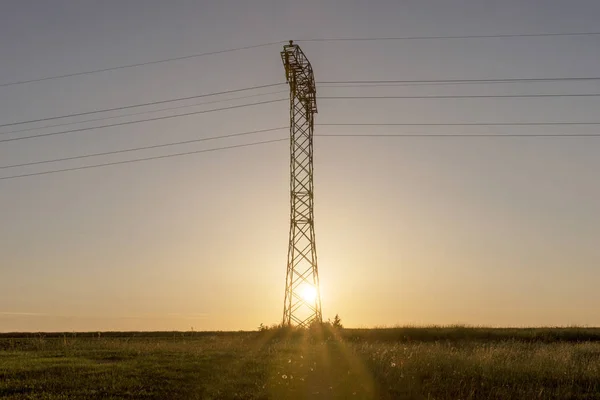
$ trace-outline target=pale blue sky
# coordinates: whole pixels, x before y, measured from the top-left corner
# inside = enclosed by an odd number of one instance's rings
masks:
[[[440,138],[353,139],[315,138],[316,231],[325,318],[339,313],[348,326],[436,323],[461,323],[495,325],[599,325],[600,294],[594,289],[600,277],[600,182],[600,138]],[[285,142],[257,147],[13,180],[0,180],[0,331],[30,330],[249,329],[281,318],[288,234],[288,151]],[[600,5],[597,1],[460,1],[456,0],[380,1],[31,1],[3,1],[0,16],[0,84],[288,39],[335,37],[436,36],[597,31]],[[317,81],[356,80],[469,79],[599,76],[600,36],[574,37],[323,43],[300,44],[313,64]],[[0,124],[285,81],[278,45],[255,49],[70,78],[0,87]],[[280,126],[289,122],[286,102],[184,118],[0,144],[0,166]],[[320,100],[316,123],[381,122],[441,122],[598,121],[599,99],[554,98],[546,99],[375,100]],[[600,93],[599,82],[341,89],[318,87],[319,95],[574,93]],[[598,126],[549,127],[316,127],[316,133],[597,132]],[[251,137],[1,171],[3,176],[284,137],[285,131]],[[34,131],[11,134],[5,138],[40,132]]]

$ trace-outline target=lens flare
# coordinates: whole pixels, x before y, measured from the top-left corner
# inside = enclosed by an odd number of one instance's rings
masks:
[[[317,291],[315,287],[311,285],[304,285],[300,291],[301,296],[304,301],[308,303],[312,304],[316,301],[317,297]]]

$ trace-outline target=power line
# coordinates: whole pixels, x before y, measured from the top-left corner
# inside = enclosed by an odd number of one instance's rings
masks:
[[[592,93],[594,94],[529,94],[507,95],[442,95],[420,96],[319,96],[319,100],[342,99],[441,99],[472,98],[521,98],[554,97],[599,97],[600,94]],[[170,107],[153,110],[119,115],[58,124],[1,132],[0,135],[31,131],[56,127],[66,126],[133,116],[137,115],[141,115],[199,106],[203,105],[263,96],[274,94],[287,93],[287,90],[242,96],[220,100],[198,103],[189,105]],[[183,98],[151,103],[154,104],[172,102],[189,99],[190,98]],[[108,111],[114,111],[115,109],[107,109],[78,114],[79,115],[97,113]],[[133,106],[126,106],[122,108],[142,107],[149,104],[141,104]],[[38,120],[31,120],[13,124],[25,124],[31,122],[38,122]],[[52,117],[45,120],[64,118],[75,115],[67,115],[69,116]],[[209,95],[200,95],[201,98]],[[7,126],[12,124],[0,125],[1,126]]]
[[[81,128],[63,131],[39,134],[35,135],[20,137],[5,139],[0,140],[0,143],[5,142],[16,141],[34,138],[59,135],[105,128],[128,125],[146,122],[170,119],[187,116],[227,110],[274,103],[289,100],[287,99],[275,99],[277,100],[272,100],[247,104],[226,107],[215,109],[198,111],[174,115],[164,116],[140,120],[123,122],[99,126]]]
[[[482,82],[476,81],[464,82],[447,82],[443,81],[437,82],[418,82],[410,83],[412,82],[384,83],[380,84],[376,83],[348,84],[333,84],[331,83],[319,84],[319,88],[355,88],[388,87],[400,87],[423,86],[446,86],[469,85],[479,85],[502,84],[506,85],[509,84],[535,84],[539,83],[542,84],[555,82],[551,80],[545,81],[529,81],[507,80],[502,81],[492,80]]]
[[[478,80],[430,80],[426,81],[408,80],[384,81],[324,81],[319,83],[325,84],[336,85],[330,87],[353,87],[350,85],[357,84],[360,86],[372,84],[378,85],[381,84],[384,86],[400,84],[450,84],[473,83],[495,83],[518,82],[539,82],[569,80],[600,80],[600,77],[584,77],[580,78],[534,78],[512,79]],[[0,124],[0,127],[5,127],[33,123],[100,113],[116,111],[128,109],[155,105],[200,98],[234,93],[271,87],[282,85],[283,83],[270,84],[231,90],[178,98],[145,103],[141,103],[105,109],[63,115],[10,123]],[[340,86],[345,84],[351,84],[346,86]],[[13,132],[4,132],[8,134]]]
[[[288,127],[278,127],[276,128],[264,129],[231,134],[216,136],[184,141],[174,142],[156,145],[140,147],[97,153],[68,157],[57,159],[9,165],[4,166],[0,166],[0,169],[5,169],[28,166],[65,161],[101,156],[117,154],[136,151],[159,148],[172,146],[186,144],[237,137],[280,130],[289,129]]]
[[[0,177],[0,180],[6,180],[13,179],[58,173],[70,171],[80,170],[103,167],[114,165],[119,165],[152,160],[176,157],[194,154],[213,152],[230,149],[248,147],[289,140],[289,138],[281,138],[244,144],[234,145],[215,148],[163,155],[121,161],[70,168],[32,173]]]
[[[406,137],[418,138],[435,137],[433,138],[454,137],[482,138],[487,137],[508,137],[512,138],[519,137],[531,138],[552,137],[570,138],[577,137],[600,137],[600,133],[550,134],[499,134],[493,133],[491,134],[316,134],[315,136],[326,137],[367,138]],[[1,177],[0,180],[16,179],[33,176],[45,175],[57,173],[116,165],[188,155],[237,148],[247,147],[290,140],[287,138],[281,138],[244,144],[225,146],[217,148],[193,151],[149,157],[92,165],[31,173]],[[211,140],[244,135],[255,133],[287,129],[289,127],[274,128],[215,137],[172,143],[101,153],[92,154],[53,160],[44,161],[22,164],[0,167],[0,169],[63,161],[105,155],[114,154],[156,148],[201,141],[206,140]]]
[[[600,122],[508,122],[504,123],[500,122],[477,122],[475,123],[319,123],[314,126],[538,126],[569,125],[600,125]]]
[[[4,132],[0,132],[0,135],[30,131],[38,130],[56,127],[74,125],[86,123],[127,117],[131,116],[149,114],[179,109],[195,107],[205,105],[249,98],[284,93],[288,93],[287,89],[282,91],[279,91],[235,97],[226,99],[204,102],[187,105],[164,108],[154,110],[132,113],[125,114],[114,116],[97,118],[80,121],[65,123],[49,125],[38,127],[14,130]]]
[[[117,70],[170,62],[226,53],[271,46],[286,43],[286,41],[279,41],[221,50],[187,55],[143,62],[78,72],[10,82],[0,83],[0,87],[5,87],[23,84],[45,81],[92,74]],[[362,37],[346,38],[313,38],[297,40],[297,42],[325,42],[348,41],[375,41],[408,40],[475,39],[494,38],[535,37],[570,36],[595,36],[600,35],[600,32],[573,32],[571,33],[549,33],[527,34],[509,34],[487,35],[470,35],[448,36],[416,36],[394,37],[384,37],[366,38]]]
[[[562,134],[537,133],[507,134],[493,133],[475,134],[467,133],[463,134],[457,133],[440,134],[436,133],[435,134],[423,133],[408,133],[406,134],[315,134],[315,136],[328,137],[347,137],[351,138],[353,137],[366,138],[405,137],[483,137],[512,137],[510,138],[519,137],[561,137],[565,138],[578,137],[600,137],[600,133],[584,133]]]
[[[4,87],[22,84],[44,81],[91,74],[130,68],[175,61],[201,57],[211,55],[221,54],[224,53],[269,46],[284,43],[284,41],[277,42],[265,43],[260,44],[223,50],[188,55],[151,61],[139,63],[129,64],[101,69],[91,70],[73,73],[26,80],[9,82],[0,84],[0,87]]]
[[[256,130],[224,135],[203,138],[155,145],[97,153],[33,162],[0,166],[0,169],[7,169],[28,166],[67,161],[86,158],[124,153],[179,145],[244,136],[260,133],[289,129],[289,127],[277,127],[266,129]],[[568,137],[600,137],[600,133],[576,133],[568,134],[530,133],[513,134],[489,133],[478,134],[472,133],[460,134],[456,133],[440,134],[436,133],[432,134],[426,133],[408,133],[406,134],[317,134],[314,136],[331,137],[360,137],[364,138],[393,137]]]
[[[568,36],[596,36],[600,35],[600,32],[575,32],[571,33],[548,33],[526,34],[508,34],[486,35],[471,35],[449,36],[415,36],[393,37],[373,37],[369,38],[363,37],[341,38],[313,38],[296,40],[296,42],[329,42],[352,41],[388,41],[421,40],[425,40],[456,39],[476,39],[499,38],[533,37],[545,37]]]
[[[164,116],[133,121],[129,121],[93,127],[87,127],[63,131],[5,139],[0,140],[0,143],[50,136],[107,128],[168,119],[213,112],[248,107],[286,101],[288,99],[275,99],[266,101],[207,110],[198,111],[174,115]],[[314,124],[317,126],[542,126],[565,125],[600,125],[600,122],[578,122],[487,122],[465,123],[322,123]]]
[[[213,96],[228,94],[239,92],[259,89],[282,85],[282,83],[274,83],[276,84],[271,84],[231,90],[198,95],[186,97],[174,98],[176,99],[163,100],[145,103],[141,103],[130,105],[111,108],[64,115],[24,121],[10,123],[4,124],[0,124],[0,127],[4,127],[53,120],[100,113],[107,112],[117,111],[126,109],[142,107],[160,104],[194,99]]]
[[[528,94],[506,95],[441,95],[419,96],[319,96],[318,100],[343,99],[449,99],[472,98],[539,98],[550,97],[548,98],[557,97],[600,97],[600,94],[593,93],[595,94]]]
[[[459,79],[437,80],[363,80],[341,81],[320,81],[316,84],[337,85],[364,85],[373,84],[389,86],[387,85],[417,84],[421,85],[436,84],[459,84],[482,83],[502,83],[525,82],[548,82],[571,81],[589,81],[600,80],[600,77],[562,77],[558,78],[513,78],[491,79]],[[335,88],[339,86],[331,86]]]

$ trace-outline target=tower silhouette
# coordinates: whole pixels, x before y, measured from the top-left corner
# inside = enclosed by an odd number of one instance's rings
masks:
[[[290,91],[290,229],[283,316],[283,325],[294,325],[305,327],[314,322],[322,322],[321,303],[314,228],[313,191],[313,140],[314,114],[317,113],[315,80],[311,65],[299,46],[290,41],[289,45],[285,45],[281,54]]]

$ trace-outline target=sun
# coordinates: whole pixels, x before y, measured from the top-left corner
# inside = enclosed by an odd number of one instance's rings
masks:
[[[300,288],[300,295],[303,300],[307,303],[315,303],[315,302],[317,298],[317,292],[316,288],[312,285],[306,284]]]

